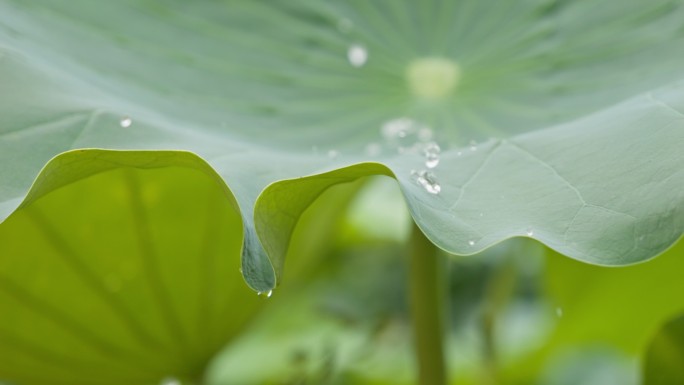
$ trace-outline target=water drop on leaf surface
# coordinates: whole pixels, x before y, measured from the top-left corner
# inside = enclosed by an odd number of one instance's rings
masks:
[[[432,142],[427,144],[423,151],[425,158],[425,164],[427,168],[434,168],[438,165],[440,160],[439,156],[441,149],[436,143]]]
[[[433,194],[439,194],[441,191],[441,186],[437,180],[434,174],[425,170],[417,171],[413,170],[411,173],[415,178],[416,182],[425,189],[428,193]]]
[[[173,377],[167,377],[162,380],[159,385],[181,385],[181,382],[177,379]]]
[[[347,52],[347,57],[350,64],[354,67],[359,68],[365,65],[368,59],[368,52],[366,48],[361,45],[357,44],[352,44],[349,48]]]
[[[133,122],[131,118],[127,116],[125,116],[121,118],[119,123],[122,128],[127,128],[131,126]]]

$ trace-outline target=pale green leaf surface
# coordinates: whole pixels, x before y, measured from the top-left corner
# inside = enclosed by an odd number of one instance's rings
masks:
[[[435,244],[455,254],[473,254],[506,238],[528,234],[564,254],[591,263],[610,265],[634,263],[658,255],[681,236],[684,225],[684,82],[684,9],[681,1],[465,1],[259,1],[4,1],[0,3],[0,214],[7,216],[21,203],[37,175],[36,187],[42,185],[40,170],[51,158],[70,149],[101,148],[124,150],[185,150],[199,155],[223,178],[237,199],[245,227],[243,270],[249,285],[257,290],[268,290],[277,284],[292,229],[301,211],[328,186],[377,173],[396,177],[415,220]],[[399,144],[383,139],[378,130],[385,122],[405,116],[430,127],[442,150],[440,165],[433,171],[441,186],[440,195],[428,194],[410,174],[425,167],[420,151],[397,154]],[[456,84],[453,64],[421,72],[418,59],[438,57],[453,61],[461,72]],[[345,57],[353,43],[367,47],[368,61],[356,69]],[[63,167],[52,177],[58,181],[72,173]],[[130,128],[118,124],[127,115],[133,119]]]

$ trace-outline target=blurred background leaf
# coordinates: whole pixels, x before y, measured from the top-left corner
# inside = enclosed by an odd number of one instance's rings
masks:
[[[684,315],[680,314],[663,325],[653,337],[650,342],[645,356],[644,369],[644,385],[659,385],[684,383]]]

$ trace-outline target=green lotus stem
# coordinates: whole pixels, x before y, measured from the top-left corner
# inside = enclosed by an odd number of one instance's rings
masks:
[[[419,228],[414,224],[409,245],[409,277],[410,305],[413,325],[415,349],[419,372],[418,380],[420,385],[447,385],[446,367],[443,344],[444,334],[444,309],[442,305],[444,301],[444,274],[445,269],[440,266],[440,262],[436,247],[427,239]]]

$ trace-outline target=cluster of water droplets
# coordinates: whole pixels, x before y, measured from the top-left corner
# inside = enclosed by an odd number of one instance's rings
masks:
[[[425,158],[425,166],[432,169],[438,166],[440,159],[440,155],[441,149],[439,145],[435,142],[427,143],[423,149],[423,154]]]
[[[423,167],[411,171],[411,176],[416,183],[422,187],[430,194],[439,194],[441,191],[441,186],[433,170],[439,165],[440,159],[441,147],[433,140],[434,134],[430,127],[407,117],[402,117],[386,121],[380,128],[380,132],[385,142],[390,148],[394,148],[399,155],[419,155],[422,157]],[[367,154],[372,155],[368,148],[367,149]]]
[[[428,193],[433,194],[439,194],[441,191],[441,186],[437,180],[436,176],[432,172],[425,170],[415,171],[417,170],[412,170],[411,175],[419,185],[423,187]]]

